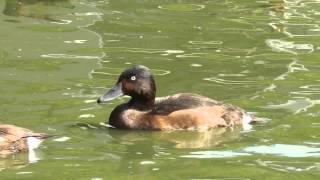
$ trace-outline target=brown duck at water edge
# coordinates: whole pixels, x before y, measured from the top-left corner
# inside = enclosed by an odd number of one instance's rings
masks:
[[[220,127],[231,127],[235,125],[242,125],[246,130],[251,128],[251,124],[259,120],[238,107],[220,102],[200,95],[188,93],[183,93],[165,97],[156,98],[156,85],[152,74],[147,67],[140,65],[135,65],[122,72],[116,84],[104,95],[97,100],[98,103],[107,102],[123,95],[127,95],[132,98],[126,103],[117,106],[112,112],[109,119],[109,124],[115,128],[126,129],[160,130],[192,129],[203,130]]]
[[[41,133],[35,133],[28,129],[23,128],[12,125],[2,124],[0,124],[0,155],[5,155],[12,154],[24,151],[32,150],[36,148],[41,144],[43,140],[52,136]]]

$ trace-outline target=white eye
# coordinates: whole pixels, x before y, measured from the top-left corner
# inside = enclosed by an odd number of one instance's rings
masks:
[[[133,81],[137,80],[136,79],[136,77],[135,76],[131,76],[130,80],[131,79]]]

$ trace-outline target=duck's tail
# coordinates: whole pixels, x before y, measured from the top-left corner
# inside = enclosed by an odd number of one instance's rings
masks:
[[[244,130],[250,130],[252,129],[252,125],[254,124],[261,123],[265,123],[270,119],[257,117],[255,115],[247,113],[245,113],[243,114],[242,125]]]
[[[257,117],[253,115],[252,118],[251,122],[249,123],[252,124],[265,123],[269,121],[271,119],[265,118]]]
[[[41,133],[37,133],[37,135],[33,136],[33,137],[44,140],[45,139],[46,139],[56,136],[56,135]]]

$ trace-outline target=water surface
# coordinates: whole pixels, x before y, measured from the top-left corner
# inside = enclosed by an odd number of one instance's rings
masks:
[[[320,135],[319,131],[320,77],[319,47],[320,37],[320,2],[316,0],[306,0],[234,1],[127,1],[117,0],[111,1],[28,0],[24,1],[0,0],[0,82],[3,86],[0,90],[0,118],[2,123],[14,124],[58,136],[45,142],[36,152],[37,159],[32,161],[26,152],[0,159],[1,179],[128,179],[318,179],[320,175]],[[153,70],[157,83],[157,95],[162,96],[183,92],[192,92],[237,105],[262,117],[270,119],[266,124],[257,125],[249,132],[239,129],[221,129],[204,132],[184,131],[166,132],[124,131],[107,128],[105,124],[111,111],[117,104],[127,101],[126,97],[102,106],[96,104],[95,100],[114,84],[119,73],[131,64],[144,64]]]

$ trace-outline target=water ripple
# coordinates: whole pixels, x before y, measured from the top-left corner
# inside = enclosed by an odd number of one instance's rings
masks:
[[[71,139],[72,138],[64,136],[59,138],[53,139],[53,141],[59,142],[63,142],[67,141]]]
[[[65,43],[72,44],[82,44],[86,42],[88,40],[72,40],[70,41],[64,41]]]
[[[314,50],[314,46],[311,44],[295,44],[294,42],[281,40],[277,39],[267,39],[265,43],[275,51],[280,52],[285,52],[293,54],[310,53],[312,53]]]
[[[140,48],[122,47],[106,47],[102,48],[92,48],[78,49],[68,52],[77,53],[95,53],[102,52],[106,53],[121,52],[140,53],[154,54],[159,53],[162,55],[180,54],[185,52],[183,50],[171,49],[156,49]],[[116,36],[118,35],[114,34],[112,35]],[[117,40],[111,40],[114,41],[119,41]]]
[[[99,12],[86,12],[84,13],[75,13],[76,16],[100,16],[105,15],[103,13]]]
[[[267,146],[263,145],[264,146],[259,146],[249,147],[245,148],[244,151],[249,153],[268,154],[279,156],[292,157],[320,157],[320,148],[317,148],[300,145],[279,144],[274,144],[276,145]]]
[[[176,55],[177,58],[183,58],[198,57],[203,57],[201,56],[205,55],[209,53],[192,53],[190,54],[186,54]]]
[[[192,67],[202,67],[204,65],[201,64],[193,63],[189,65]]]
[[[215,82],[219,84],[235,85],[244,85],[253,84],[257,84],[257,81],[247,81],[243,80],[245,81],[228,80],[223,79],[214,77],[210,77],[212,78],[203,78],[203,80]]]
[[[278,31],[282,32],[288,36],[292,38],[293,37],[316,37],[320,36],[320,28],[318,24],[301,24],[283,23],[278,24],[274,23],[270,23],[269,25],[274,29],[278,30]]]
[[[79,116],[80,120],[82,118],[93,118],[96,116],[92,114],[82,114],[80,115]]]
[[[232,157],[247,156],[251,155],[252,154],[244,153],[229,151],[198,151],[194,152],[191,152],[190,155],[184,155],[179,157],[190,158],[198,158],[202,159],[207,158],[228,158]]]
[[[45,58],[49,58],[64,59],[98,59],[101,57],[97,56],[85,56],[77,55],[61,54],[48,54],[44,55],[41,55],[41,57]]]
[[[320,104],[320,100],[312,100],[308,98],[305,98],[301,97],[303,98],[298,98],[293,100],[289,100],[285,103],[281,104],[268,105],[264,107],[266,108],[273,109],[288,109],[294,112],[294,114],[300,113],[301,112],[305,112],[310,108],[317,104]]]
[[[320,94],[320,91],[292,91],[294,92],[290,92],[290,94],[297,95],[311,95]]]
[[[299,161],[288,162],[286,161],[268,161],[256,160],[257,164],[261,166],[270,168],[271,169],[283,172],[291,172],[312,171],[316,171],[318,172],[320,168],[320,164],[318,163],[314,163]]]
[[[168,70],[156,69],[151,69],[152,73],[155,75],[161,76],[170,74],[172,72]]]
[[[297,95],[315,95],[320,94],[320,85],[303,85],[305,86],[301,86],[300,89],[306,89],[304,90],[298,91],[294,91],[290,92],[290,94]]]
[[[125,69],[123,68],[115,68],[105,67],[103,68],[102,68],[98,70],[93,70],[89,73],[91,74],[95,74],[111,76],[119,76],[122,72]],[[171,73],[172,72],[168,70],[158,69],[149,69],[152,71],[153,75],[162,76],[167,75]]]
[[[72,20],[60,19],[56,21],[53,21],[50,23],[55,24],[64,25],[69,24],[73,22]]]
[[[218,74],[218,76],[223,77],[242,77],[246,75],[242,74]]]
[[[224,43],[221,41],[189,41],[190,44],[201,45],[219,45]]]
[[[298,63],[298,60],[294,59],[292,62],[287,65],[287,67],[288,71],[275,78],[274,80],[282,80],[286,79],[289,74],[297,71],[310,71],[302,64]]]
[[[158,8],[161,9],[169,10],[174,11],[179,11],[183,12],[188,11],[195,11],[203,9],[207,6],[204,5],[190,4],[170,4],[166,5],[159,5]]]
[[[266,154],[278,156],[297,158],[304,157],[320,157],[320,148],[311,147],[307,146],[300,145],[280,144],[275,144],[268,146],[264,145],[260,146],[247,147],[239,151],[198,151],[192,152],[191,151],[189,155],[183,155],[179,157],[190,158],[199,158],[203,159],[210,158],[229,158],[243,156],[251,156],[255,154]]]

